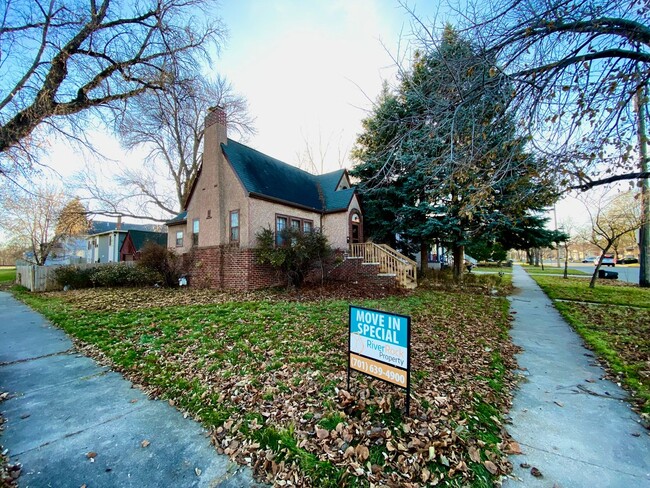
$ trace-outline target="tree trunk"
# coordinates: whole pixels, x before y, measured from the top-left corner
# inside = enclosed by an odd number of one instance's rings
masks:
[[[567,243],[565,241],[565,251],[564,270],[563,277],[564,279],[568,279],[568,253],[569,247]]]
[[[454,261],[453,272],[454,279],[457,281],[461,279],[462,277],[464,262],[464,246],[460,245],[454,245],[453,250],[453,257]]]
[[[421,276],[424,276],[428,268],[428,243],[423,241],[422,241],[420,245],[420,270]]]
[[[525,250],[526,254],[526,258],[528,265],[532,266],[533,264],[533,255],[530,248]]]
[[[595,285],[598,274],[599,271],[603,260],[605,255],[609,250],[612,245],[611,241],[602,251],[602,252],[598,260],[593,274],[590,281],[589,288],[595,288]]]

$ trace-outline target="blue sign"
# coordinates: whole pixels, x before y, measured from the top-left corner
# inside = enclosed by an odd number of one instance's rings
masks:
[[[374,310],[350,306],[350,352],[362,355],[404,369],[408,369],[409,351],[409,328],[410,322],[409,317]]]

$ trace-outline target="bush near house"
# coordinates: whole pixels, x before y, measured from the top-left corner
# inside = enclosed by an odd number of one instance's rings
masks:
[[[138,268],[158,274],[161,278],[165,286],[172,287],[178,286],[180,277],[188,273],[192,258],[189,253],[183,256],[178,255],[166,247],[149,240],[144,246],[141,252],[138,262]]]
[[[288,228],[281,231],[276,242],[276,234],[269,228],[265,228],[257,234],[259,248],[258,253],[258,261],[262,264],[269,264],[281,272],[285,278],[288,286],[297,288],[301,287],[307,276],[312,270],[324,267],[326,263],[333,255],[333,251],[328,242],[327,237],[317,229],[307,232],[302,232],[298,229]]]

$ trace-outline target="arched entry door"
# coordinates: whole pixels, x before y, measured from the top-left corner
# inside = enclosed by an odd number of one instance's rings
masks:
[[[359,243],[363,242],[363,229],[362,216],[358,210],[352,210],[349,215],[349,227],[350,243]]]

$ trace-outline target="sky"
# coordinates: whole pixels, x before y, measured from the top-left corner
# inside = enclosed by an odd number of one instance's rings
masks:
[[[395,0],[223,0],[217,12],[228,29],[227,40],[211,66],[205,68],[206,74],[219,73],[230,81],[237,92],[247,98],[250,113],[255,119],[256,133],[244,142],[252,147],[290,164],[299,165],[300,156],[309,145],[313,153],[325,155],[317,158],[316,167],[301,167],[317,172],[326,172],[353,165],[348,155],[361,128],[361,120],[367,115],[380,91],[383,80],[394,81],[397,73],[396,59],[404,60],[408,49],[408,35],[412,18]],[[95,136],[100,151],[112,159],[98,162],[109,175],[114,161],[120,161],[127,166],[140,164],[145,151],[127,153],[120,150],[119,143],[108,134],[102,133]],[[81,169],[84,158],[64,142],[54,144],[50,163],[65,179]],[[441,28],[446,17],[437,10],[439,2],[410,3],[420,17],[436,21],[436,27]],[[557,207],[557,222],[564,221],[580,207],[573,202],[560,202]]]

